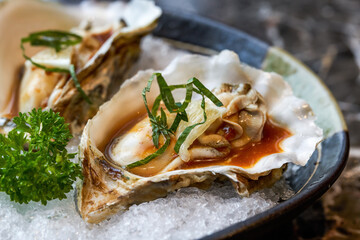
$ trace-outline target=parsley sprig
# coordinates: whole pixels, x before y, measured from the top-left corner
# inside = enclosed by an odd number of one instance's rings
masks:
[[[83,98],[90,104],[92,103],[88,96],[86,94],[81,87],[76,75],[75,68],[73,64],[70,65],[69,69],[59,68],[49,68],[44,65],[34,62],[30,57],[26,55],[25,50],[24,44],[29,42],[31,46],[43,46],[53,48],[57,52],[61,51],[67,47],[78,44],[82,41],[82,37],[77,35],[73,33],[61,31],[53,30],[47,30],[49,31],[44,31],[32,33],[27,37],[22,38],[20,48],[21,46],[23,57],[28,60],[35,66],[43,69],[48,72],[58,72],[67,73],[71,75],[73,81],[75,86]]]
[[[164,153],[168,146],[170,145],[171,135],[174,135],[181,121],[188,122],[188,117],[186,111],[186,109],[191,101],[194,92],[202,96],[201,106],[203,113],[204,120],[202,122],[196,123],[185,128],[185,129],[180,135],[174,147],[175,152],[178,153],[181,146],[193,129],[197,126],[205,123],[207,119],[205,108],[205,97],[209,98],[217,107],[224,106],[219,99],[196,78],[194,77],[188,80],[186,84],[174,85],[168,85],[163,77],[160,73],[154,73],[148,81],[147,86],[143,89],[142,94],[143,99],[152,128],[152,138],[154,145],[158,150],[154,153],[141,160],[137,161],[126,166],[129,169],[146,164],[163,153]],[[146,97],[146,93],[150,91],[153,80],[154,82],[155,76],[159,87],[160,93],[155,100],[151,112],[149,108]],[[176,102],[171,92],[176,89],[186,89],[185,98],[183,102]],[[170,127],[168,127],[166,115],[164,109],[159,105],[163,102],[167,110],[171,113],[177,113],[174,120]],[[161,148],[159,148],[159,138],[161,134],[164,138],[165,142]],[[160,116],[158,113],[160,107]]]
[[[58,198],[61,199],[66,198],[65,193],[69,192],[72,188],[72,184],[77,177],[81,177],[81,169],[79,165],[70,161],[70,159],[74,158],[75,154],[69,154],[65,148],[68,142],[72,138],[68,126],[60,115],[52,111],[45,111],[33,109],[31,113],[19,113],[19,116],[14,118],[13,121],[17,126],[9,132],[7,136],[0,134],[0,191],[6,192],[10,196],[11,200],[21,203],[27,203],[31,201],[41,201],[42,204],[46,205],[47,201]]]

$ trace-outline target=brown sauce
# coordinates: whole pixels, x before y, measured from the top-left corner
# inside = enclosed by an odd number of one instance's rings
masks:
[[[227,165],[238,166],[244,168],[250,168],[256,164],[261,158],[275,153],[279,153],[283,152],[283,151],[280,145],[282,141],[292,135],[289,131],[274,124],[269,121],[266,121],[263,131],[263,136],[261,141],[254,143],[250,143],[239,149],[232,149],[229,155],[224,159],[215,161],[203,160],[194,161],[183,164],[179,169],[189,169],[206,167],[216,165]]]
[[[191,161],[183,164],[177,169],[190,169],[207,167],[217,165],[225,165],[238,166],[244,168],[251,168],[262,158],[269,155],[283,152],[281,146],[281,142],[292,135],[288,130],[278,126],[267,120],[263,129],[263,136],[260,142],[250,143],[241,148],[233,148],[230,153],[226,158],[219,160],[206,160],[206,159]],[[111,139],[106,146],[101,147],[101,151],[105,154],[106,158],[111,159],[110,154],[111,145],[118,136],[130,131],[134,131],[133,126],[144,118],[144,114],[140,114],[127,124],[119,129],[117,132]],[[143,153],[144,157],[156,151],[156,149],[153,145],[150,149],[144,149]],[[230,129],[226,134],[232,135],[233,133]],[[156,162],[156,159],[152,160]]]

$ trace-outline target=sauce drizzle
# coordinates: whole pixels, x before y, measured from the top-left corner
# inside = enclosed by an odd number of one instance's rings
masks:
[[[289,131],[272,123],[268,119],[264,126],[263,132],[263,136],[261,141],[254,143],[250,143],[239,149],[232,149],[229,155],[224,159],[214,161],[206,160],[201,160],[188,162],[183,164],[179,169],[189,169],[207,167],[215,165],[227,165],[238,166],[244,168],[250,168],[254,166],[260,159],[271,154],[284,152],[280,145],[282,141],[292,135]]]

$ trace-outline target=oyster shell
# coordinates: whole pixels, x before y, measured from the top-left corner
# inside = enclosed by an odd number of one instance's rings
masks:
[[[99,111],[93,119],[89,120],[84,129],[80,145],[80,156],[83,166],[84,179],[82,186],[78,191],[77,205],[81,215],[85,221],[92,223],[100,222],[118,211],[127,209],[130,205],[152,200],[164,196],[169,192],[184,187],[191,186],[206,187],[218,178],[226,178],[230,180],[240,195],[247,196],[253,191],[271,185],[281,177],[287,163],[290,162],[304,166],[322,138],[322,130],[314,124],[315,117],[310,107],[305,101],[294,96],[290,87],[280,76],[274,73],[269,73],[241,64],[236,54],[226,50],[213,57],[190,55],[174,60],[162,73],[169,85],[182,83],[195,76],[209,89],[217,89],[217,94],[219,98],[224,91],[232,93],[234,86],[244,95],[249,95],[244,103],[238,116],[243,112],[251,114],[261,122],[265,121],[264,108],[267,107],[267,117],[277,124],[291,131],[292,135],[284,140],[280,145],[284,152],[268,155],[262,158],[253,166],[246,168],[228,165],[218,165],[189,169],[178,169],[178,162],[174,160],[170,161],[161,171],[148,176],[142,176],[133,171],[127,171],[105,155],[105,147],[117,131],[137,117],[144,107],[140,94],[154,70],[142,71],[124,83],[112,99],[100,107]],[[209,111],[210,124],[198,133],[204,146],[208,143],[213,133],[205,132],[214,126],[219,116],[228,121],[236,123],[233,119],[226,119],[226,113],[236,109],[240,104],[234,105],[230,102],[237,102],[237,93],[227,100],[224,95],[222,100],[227,109],[213,107],[207,103],[206,107],[208,111],[214,110],[214,118]],[[258,141],[258,123],[254,123],[254,130],[247,130],[240,124],[239,131],[246,132],[247,141]],[[147,96],[148,102],[152,102],[159,93],[159,89],[155,88]],[[188,149],[191,157],[192,140],[187,145],[185,153]],[[220,144],[240,144],[235,136],[234,143],[224,142]],[[181,150],[179,151],[180,161],[187,161],[186,157],[181,158]],[[257,91],[251,90],[250,85]],[[216,144],[209,147],[216,148]]]
[[[51,67],[68,68],[70,64],[75,64],[77,71],[77,76],[83,90],[90,98],[93,104],[88,104],[82,97],[71,80],[69,74],[59,73],[47,73],[43,70],[32,65],[28,60],[25,64],[25,70],[20,86],[18,99],[14,101],[19,103],[19,111],[30,111],[33,107],[51,108],[61,114],[70,125],[71,131],[75,133],[80,133],[87,120],[97,112],[98,107],[110,97],[114,90],[118,88],[126,72],[139,56],[140,50],[139,44],[142,37],[155,28],[157,20],[161,14],[160,8],[156,7],[153,2],[138,0],[118,6],[110,5],[106,11],[91,9],[90,4],[84,11],[91,10],[92,21],[83,21],[79,24],[82,14],[77,11],[62,8],[58,11],[50,4],[40,4],[35,1],[24,1],[28,12],[30,8],[36,13],[37,21],[43,17],[42,21],[46,22],[49,12],[56,12],[55,17],[59,23],[53,24],[37,23],[36,29],[44,30],[44,27],[49,28],[64,29],[64,27],[56,28],[64,22],[73,27],[71,31],[83,37],[82,42],[75,46],[67,48],[57,53],[51,49],[45,49],[32,57],[35,62]],[[2,81],[6,81],[5,87],[1,88],[0,115],[5,117],[14,114],[9,114],[9,100],[12,93],[11,89],[16,87],[16,79],[13,75],[19,60],[11,67],[12,73],[6,74],[7,78],[2,78]],[[25,11],[24,6],[15,1],[6,3],[2,10],[7,13],[0,22],[8,22],[13,16]],[[0,52],[0,57],[5,59],[6,49]],[[28,30],[21,33],[22,37],[26,36]],[[29,14],[23,20],[34,16]],[[118,11],[114,14],[109,14],[110,11]],[[31,20],[29,24],[35,23]]]

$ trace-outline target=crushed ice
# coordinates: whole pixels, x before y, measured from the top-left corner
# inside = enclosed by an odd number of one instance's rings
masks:
[[[61,201],[57,200],[50,201],[47,206],[32,202],[28,205],[11,202],[8,196],[4,193],[0,193],[0,239],[7,239],[95,239],[195,239],[207,235],[262,212],[276,205],[283,196],[292,195],[293,193],[284,180],[280,180],[273,188],[260,191],[253,194],[248,198],[239,197],[229,182],[223,183],[216,183],[207,191],[194,188],[184,188],[170,194],[166,198],[162,198],[149,202],[131,206],[129,210],[115,215],[110,219],[96,225],[86,224],[80,217],[76,211],[73,197],[74,191],[70,192],[67,199]]]

